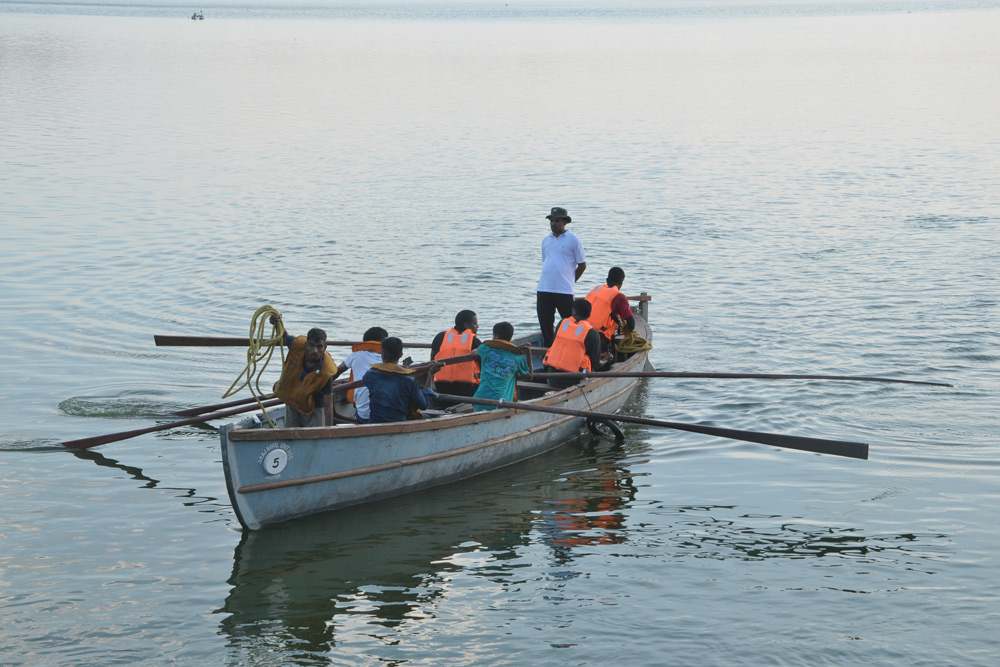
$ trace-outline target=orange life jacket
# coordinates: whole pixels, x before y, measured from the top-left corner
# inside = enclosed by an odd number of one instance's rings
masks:
[[[352,346],[352,352],[363,351],[368,351],[381,354],[381,342],[377,341],[365,341]],[[349,402],[354,403],[354,389],[349,389],[346,393],[346,397]],[[353,382],[354,380],[353,369],[351,369],[348,382]]]
[[[450,357],[464,355],[471,353],[475,334],[470,329],[460,333],[454,328],[450,328],[444,335],[439,352],[434,358],[435,360]],[[435,381],[444,382],[457,382],[475,384],[479,384],[480,378],[478,366],[474,361],[451,365],[446,365],[434,375]]]
[[[592,371],[590,356],[586,352],[585,340],[588,332],[593,328],[587,320],[578,320],[571,317],[563,320],[556,333],[554,341],[548,350],[543,360],[544,364],[554,369],[569,372]]]
[[[305,415],[311,415],[315,408],[313,394],[324,386],[337,372],[337,365],[329,353],[324,352],[322,365],[318,371],[307,373],[303,378],[306,336],[298,336],[292,342],[278,381],[274,386],[274,393],[283,401]]]
[[[593,288],[585,298],[592,306],[592,311],[588,321],[606,340],[610,340],[616,332],[616,321],[612,314],[612,302],[617,295],[621,293],[618,287],[604,284]]]

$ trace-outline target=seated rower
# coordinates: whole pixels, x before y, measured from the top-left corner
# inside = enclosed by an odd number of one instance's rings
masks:
[[[516,400],[516,380],[518,375],[530,375],[530,342],[518,347],[510,342],[514,329],[509,322],[500,322],[493,326],[493,339],[483,343],[477,350],[481,360],[481,369],[480,384],[473,397],[494,400]],[[475,410],[492,410],[492,406],[474,405]]]
[[[437,395],[427,387],[422,389],[414,376],[415,370],[402,367],[398,363],[402,355],[403,347],[401,340],[393,336],[381,341],[381,363],[373,364],[361,380],[369,392],[369,423],[381,423],[399,421],[410,419],[420,419],[420,410],[428,408],[428,398]],[[436,365],[432,365],[428,372],[426,383],[430,385]]]
[[[382,327],[371,327],[365,332],[361,343],[352,346],[352,351],[338,367],[338,374],[350,369],[350,382],[362,380],[372,364],[381,363],[382,341],[389,335]],[[370,414],[369,407],[369,390],[363,386],[347,391],[347,399],[355,405],[355,418],[360,423],[368,423]]]
[[[337,364],[326,350],[327,334],[321,329],[313,328],[304,336],[292,336],[286,332],[283,343],[289,348],[279,380],[274,386],[274,392],[286,405],[284,427],[289,428],[328,426],[334,424],[333,397],[333,379],[339,375]],[[270,319],[271,324],[276,326],[280,316],[272,315]]]
[[[470,354],[482,344],[476,334],[478,327],[478,319],[476,313],[470,310],[462,310],[455,316],[455,327],[436,335],[432,342],[431,351],[431,359],[436,360],[450,357]],[[480,382],[479,361],[470,361],[458,364],[448,365],[438,372],[434,379],[436,392],[462,396],[473,396]]]
[[[628,303],[628,299],[621,290],[625,275],[624,271],[619,267],[612,267],[609,271],[605,284],[594,287],[585,299],[592,305],[592,312],[587,321],[601,334],[602,349],[613,353],[612,346],[617,323],[622,323],[625,331],[633,331],[635,326],[635,319]]]
[[[589,372],[600,367],[601,351],[600,334],[587,322],[592,310],[590,303],[584,299],[577,299],[574,303],[573,314],[559,323],[553,343],[542,361],[548,371],[576,372]],[[552,387],[563,388],[576,384],[580,380],[575,378],[561,379],[551,379],[547,381]]]

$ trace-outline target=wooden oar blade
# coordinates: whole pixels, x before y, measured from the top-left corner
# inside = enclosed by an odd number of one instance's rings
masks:
[[[194,336],[166,335],[154,335],[155,346],[236,346],[249,347],[249,338],[245,337],[216,337]]]
[[[731,439],[752,442],[776,447],[865,460],[869,458],[869,445],[865,443],[766,433],[670,422],[659,422],[659,426]]]
[[[66,447],[76,449],[85,449],[113,442],[127,439],[162,429],[154,427],[140,429],[110,434],[62,442],[61,444]]]

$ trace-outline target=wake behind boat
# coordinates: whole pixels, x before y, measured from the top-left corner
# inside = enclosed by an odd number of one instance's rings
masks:
[[[475,413],[467,403],[441,411],[427,411],[424,419],[402,422],[287,429],[278,410],[272,415],[276,428],[253,417],[220,429],[223,468],[232,505],[241,524],[251,530],[303,516],[400,495],[477,475],[548,451],[575,437],[586,424],[585,417],[505,408]],[[598,377],[561,390],[539,383],[518,383],[518,393],[523,403],[544,408],[613,412],[621,408],[637,386],[638,378]],[[628,372],[650,369],[647,350],[620,356],[610,370]],[[651,341],[652,332],[647,322],[649,297],[642,296],[635,310],[636,334]],[[514,341],[541,345],[540,332]],[[541,357],[531,358],[536,370],[541,368]]]

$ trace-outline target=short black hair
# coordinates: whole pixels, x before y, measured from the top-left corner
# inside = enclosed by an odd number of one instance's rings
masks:
[[[403,351],[403,345],[401,339],[394,337],[387,337],[382,341],[382,354],[383,360],[387,363],[395,363],[401,358]]]
[[[363,342],[374,341],[382,341],[389,336],[388,335],[387,331],[380,327],[375,326],[368,329],[363,336]]]
[[[495,324],[493,328],[493,337],[499,340],[510,341],[513,335],[514,327],[508,322],[504,321]]]
[[[325,343],[327,339],[327,334],[323,329],[317,328],[313,328],[308,331],[307,336],[307,340],[317,342],[321,341]]]
[[[625,277],[625,273],[623,269],[619,267],[613,267],[608,271],[607,281],[606,281],[609,286],[621,286]]]
[[[589,319],[592,311],[592,306],[590,302],[585,299],[581,298],[575,300],[573,310],[573,315],[579,320]]]
[[[460,331],[464,330],[467,327],[463,326],[472,323],[470,322],[478,316],[473,310],[462,310],[455,316],[455,328]]]

